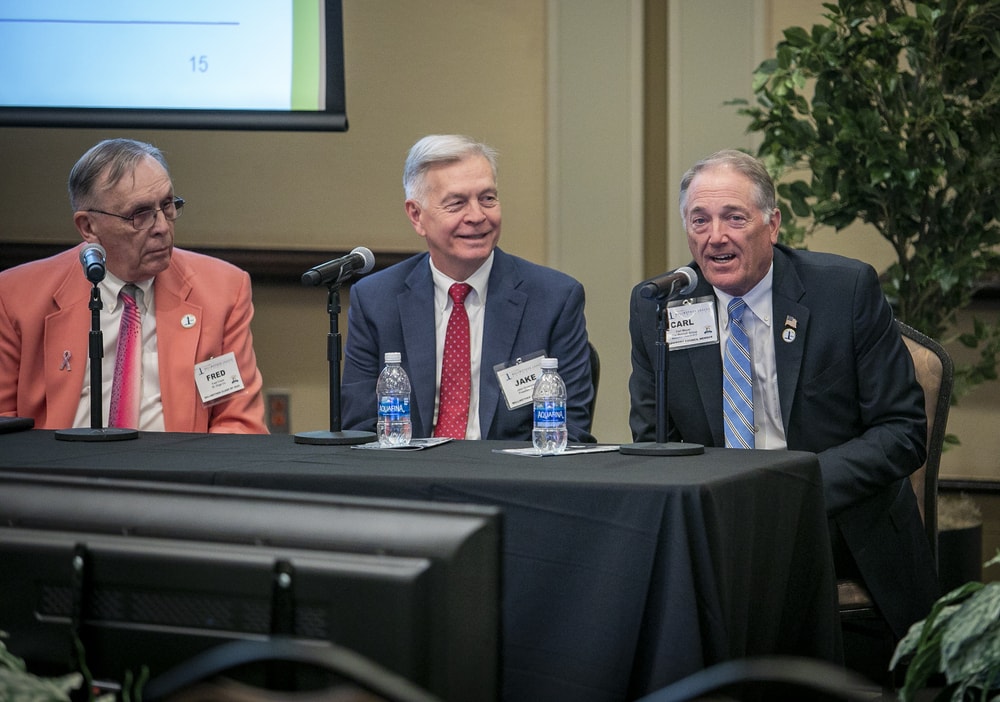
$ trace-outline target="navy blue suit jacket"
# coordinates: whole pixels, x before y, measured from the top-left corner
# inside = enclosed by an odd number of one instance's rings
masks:
[[[590,433],[592,421],[588,407],[593,397],[588,341],[584,315],[584,291],[581,283],[564,274],[497,250],[489,278],[484,321],[480,383],[479,419],[483,439],[531,440],[532,408],[530,404],[508,411],[493,366],[541,351],[559,360],[559,372],[568,391],[567,420],[570,442],[595,441]],[[356,282],[351,289],[342,388],[343,429],[374,431],[376,422],[376,384],[386,351],[401,351],[403,366],[412,382],[411,417],[414,438],[431,436],[436,396],[436,354],[433,281],[427,253],[422,253]]]
[[[922,390],[915,379],[911,356],[905,347],[872,266],[840,256],[790,249],[779,244],[774,250],[773,301],[773,335],[780,406],[788,449],[818,453],[831,529],[840,533],[875,601],[897,636],[904,634],[910,624],[925,616],[938,592],[935,568],[908,476],[923,464],[926,454],[926,422]],[[667,378],[670,440],[725,446],[722,405],[722,365],[719,344],[669,351]],[[639,297],[639,285],[632,292],[630,322],[632,357],[630,426],[637,442],[655,440],[655,384],[656,302]],[[714,296],[714,291],[695,266],[700,282],[690,297]],[[789,343],[782,339],[787,320],[794,320],[795,336]]]

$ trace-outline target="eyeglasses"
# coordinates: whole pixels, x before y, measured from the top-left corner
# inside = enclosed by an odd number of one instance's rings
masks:
[[[129,216],[125,216],[96,209],[88,209],[87,211],[115,217],[130,223],[136,231],[142,231],[152,227],[156,221],[157,213],[162,212],[165,219],[172,222],[181,216],[185,200],[176,196],[172,201],[167,202],[161,208],[149,208],[138,211]]]

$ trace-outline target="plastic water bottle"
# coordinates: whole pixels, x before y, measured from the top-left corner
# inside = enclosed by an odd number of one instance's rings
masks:
[[[377,434],[379,445],[385,447],[408,445],[411,441],[412,431],[410,408],[411,385],[408,377],[401,365],[401,352],[386,352],[384,358],[386,364],[379,377],[376,390],[378,403]]]
[[[558,362],[557,358],[543,358],[541,362],[542,373],[536,382],[533,391],[534,420],[532,436],[534,448],[540,453],[545,454],[561,453],[565,450],[568,436],[566,418],[567,392],[565,384],[557,372]]]

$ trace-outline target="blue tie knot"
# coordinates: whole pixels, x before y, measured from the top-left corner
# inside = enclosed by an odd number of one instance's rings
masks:
[[[728,311],[730,322],[734,320],[742,320],[743,312],[746,307],[745,301],[741,298],[733,298],[728,305]]]

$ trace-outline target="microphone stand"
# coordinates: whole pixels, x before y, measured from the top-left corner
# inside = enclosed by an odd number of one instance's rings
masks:
[[[667,440],[668,428],[667,378],[669,345],[667,339],[667,307],[665,303],[670,296],[657,297],[657,330],[655,382],[656,420],[656,441],[625,444],[618,447],[621,454],[665,456],[699,455],[705,452],[703,444],[680,442],[671,442]]]
[[[94,281],[89,306],[92,319],[89,341],[91,420],[91,428],[73,428],[57,430],[54,435],[57,440],[72,441],[114,441],[136,439],[139,433],[137,429],[110,427],[103,427],[103,411],[102,407],[103,391],[102,368],[103,350],[103,335],[100,322],[100,313],[103,308],[98,281]]]
[[[338,325],[338,317],[340,310],[340,301],[339,297],[340,281],[336,279],[328,285],[328,298],[327,307],[330,320],[330,329],[327,339],[327,353],[330,369],[329,399],[330,403],[330,430],[295,433],[294,443],[321,445],[348,445],[369,443],[376,440],[376,433],[361,431],[343,431],[341,412],[341,374],[340,370],[341,352],[341,338]]]

